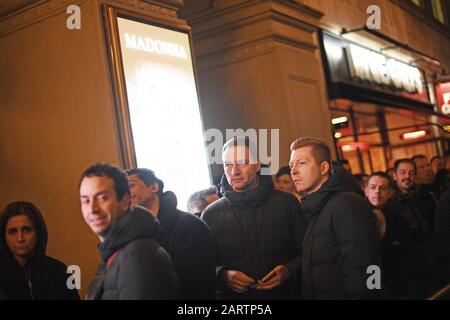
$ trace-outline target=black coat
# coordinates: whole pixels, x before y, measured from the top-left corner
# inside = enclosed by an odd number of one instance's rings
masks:
[[[448,188],[441,196],[438,206],[436,210],[434,225],[437,246],[438,248],[442,277],[443,279],[441,285],[444,285],[450,282],[450,188]]]
[[[216,277],[216,285],[220,299],[292,299],[299,297],[300,289],[298,276],[301,265],[301,249],[306,223],[298,200],[292,195],[273,189],[273,184],[270,176],[262,176],[259,186],[252,190],[244,192],[233,192],[224,175],[221,184],[221,193],[225,196],[209,205],[202,214],[202,218],[210,227],[215,238],[217,258]],[[250,289],[244,293],[237,293],[229,289],[225,281],[223,272],[227,269],[240,271],[256,280],[260,280],[275,267],[283,264],[289,269],[291,277],[279,287],[268,291]]]
[[[3,299],[14,300],[78,300],[79,296],[76,289],[68,289],[66,281],[70,275],[67,272],[67,268],[65,264],[53,258],[44,255],[36,259],[32,259],[28,261],[27,265],[22,266],[11,256],[2,258],[0,262],[0,299],[3,292]],[[31,281],[31,288],[30,288],[27,281]]]
[[[198,299],[197,300],[215,299],[215,246],[212,234],[206,223],[194,215],[176,209],[177,203],[175,194],[169,191],[164,193],[160,198],[160,208],[157,216],[162,229],[158,239],[162,247],[166,249],[172,259],[172,263],[177,276],[179,288],[179,299],[184,300]]]
[[[305,214],[312,217],[303,244],[303,298],[308,299],[363,299],[378,295],[367,289],[367,280],[369,276],[367,269],[371,264],[380,266],[379,247],[379,238],[375,218],[367,202],[357,194],[361,188],[354,184],[354,178],[340,167],[336,167],[333,173],[320,189],[302,199],[302,206]]]
[[[111,300],[126,300],[171,299],[176,298],[176,277],[171,265],[170,257],[155,239],[159,231],[159,224],[148,210],[141,207],[135,207],[130,211],[118,218],[107,232],[103,241],[99,246],[99,252],[105,264],[101,267],[101,271],[96,275],[88,291],[88,299]]]

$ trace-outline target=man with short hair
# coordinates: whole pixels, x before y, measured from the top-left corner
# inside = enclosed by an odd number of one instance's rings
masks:
[[[425,211],[426,203],[431,200],[420,193],[415,185],[416,170],[415,163],[410,159],[404,159],[396,160],[394,167],[394,178],[396,185],[394,192],[388,204],[388,210],[402,217],[407,226],[409,249],[406,265],[407,269],[408,283],[409,287],[408,292],[410,299],[423,299],[430,295],[436,289],[437,281],[437,265],[435,248],[433,242],[433,236],[430,224],[434,213]]]
[[[216,186],[214,185],[206,189],[198,191],[192,194],[189,198],[187,204],[187,211],[199,217],[201,216],[201,214],[206,207],[213,202],[219,199]]]
[[[368,205],[362,197],[358,195],[362,190],[350,173],[337,165],[331,173],[331,158],[329,146],[322,139],[305,137],[295,140],[291,145],[291,155],[290,160],[291,174],[296,188],[302,195],[302,207],[305,214],[311,218],[303,244],[303,297],[307,299],[364,299],[378,297],[376,290],[369,290],[367,283],[368,277],[367,270],[369,266],[374,265],[380,266],[379,249],[379,239],[374,218]]]
[[[215,298],[214,284],[215,274],[215,253],[214,242],[211,232],[206,224],[196,216],[177,209],[177,199],[174,193],[170,191],[164,192],[164,182],[156,177],[155,173],[151,170],[143,168],[135,168],[127,171],[131,194],[131,201],[133,206],[139,205],[145,207],[157,218],[161,225],[161,232],[157,239],[162,246],[171,256],[174,268],[178,278],[180,300],[203,300]]]
[[[445,169],[445,159],[442,157],[438,155],[437,155],[433,157],[432,157],[430,161],[431,169],[434,177],[435,176],[436,176],[439,171],[443,169]]]
[[[224,143],[222,157],[225,172],[221,181],[221,192],[224,196],[207,207],[201,217],[210,227],[214,235],[217,249],[216,283],[220,299],[299,299],[300,287],[298,276],[300,272],[302,244],[306,222],[303,216],[299,202],[293,195],[274,189],[271,175],[261,175],[261,164],[257,155],[257,149],[248,137],[236,137]]]
[[[411,159],[414,163],[416,168],[416,172],[415,183],[419,185],[428,185],[432,184],[433,180],[433,173],[431,169],[431,167],[426,156],[424,155],[416,155],[411,158]]]
[[[159,231],[159,225],[147,210],[140,208],[130,209],[130,192],[126,175],[120,169],[109,164],[98,163],[86,169],[81,176],[79,186],[81,209],[85,221],[91,229],[99,238],[101,242],[98,248],[104,264],[96,277],[92,282],[87,295],[88,299],[103,300],[111,300],[172,299],[176,298],[176,281],[169,255],[163,250],[155,239]]]
[[[393,193],[391,180],[384,172],[374,172],[368,178],[368,183],[365,189],[366,197],[378,219],[384,221],[384,229],[380,232],[381,240],[381,256],[383,264],[383,279],[386,284],[388,297],[391,299],[400,299],[406,296],[407,290],[405,274],[406,268],[405,263],[408,251],[408,232],[406,224],[402,217],[389,210],[388,202]]]

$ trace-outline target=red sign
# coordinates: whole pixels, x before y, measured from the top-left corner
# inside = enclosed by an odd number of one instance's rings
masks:
[[[435,85],[435,89],[437,98],[437,103],[440,112],[448,116],[450,116],[450,82],[441,82],[443,83],[438,83]],[[443,120],[446,124],[450,123],[450,120],[443,118]]]

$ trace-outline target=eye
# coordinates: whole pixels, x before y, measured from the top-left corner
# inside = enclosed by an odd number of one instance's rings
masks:
[[[89,203],[89,199],[85,198],[82,198],[81,200],[81,204],[84,205],[90,204]]]
[[[98,200],[104,202],[108,200],[108,196],[104,194],[98,196]]]
[[[8,235],[15,235],[17,233],[17,229],[13,228],[15,229],[8,229],[7,232]]]
[[[24,226],[26,227],[22,227],[24,228],[22,229],[24,233],[31,233],[35,230],[33,228],[29,226]]]

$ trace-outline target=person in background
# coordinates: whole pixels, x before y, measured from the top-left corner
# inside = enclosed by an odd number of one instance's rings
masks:
[[[350,173],[351,175],[352,173],[352,169],[350,164],[348,160],[346,159],[340,159],[336,161],[342,166],[343,170],[344,169]]]
[[[3,299],[20,300],[79,300],[77,289],[68,289],[67,280],[69,275],[65,264],[53,258],[46,255],[46,250],[48,238],[48,231],[43,217],[40,211],[32,202],[18,201],[7,205],[0,217],[0,292],[0,296],[3,295]]]
[[[101,242],[98,246],[99,253],[104,263],[88,289],[87,300],[164,300],[177,298],[177,288],[176,277],[172,268],[170,256],[159,244],[156,240],[161,226],[147,209],[140,207],[130,208],[130,190],[126,174],[120,169],[110,164],[97,163],[89,167],[82,173],[79,184],[79,190],[82,214],[86,223],[97,236]]]
[[[365,189],[366,196],[378,221],[382,221],[379,225],[381,243],[381,256],[383,264],[383,279],[387,287],[388,298],[393,299],[401,299],[406,297],[407,291],[407,280],[405,276],[406,268],[406,261],[408,250],[408,232],[406,224],[402,217],[391,211],[387,205],[393,192],[391,179],[385,173],[381,172],[375,172],[370,175],[368,179],[368,184]],[[380,227],[383,223],[385,227]]]
[[[296,191],[295,186],[292,179],[289,166],[285,166],[280,168],[276,174],[275,178],[274,187],[277,190],[292,194],[298,199],[300,200],[300,196]]]
[[[445,192],[442,195],[436,210],[435,217],[434,226],[436,241],[438,249],[439,257],[439,263],[441,274],[439,281],[440,287],[445,286],[450,283],[450,188],[447,188]]]
[[[215,298],[215,251],[214,240],[210,230],[204,221],[193,215],[177,209],[177,199],[175,194],[170,191],[164,192],[164,182],[156,176],[153,171],[145,168],[134,168],[127,171],[130,188],[132,205],[145,207],[160,222],[161,231],[157,239],[163,248],[168,252],[172,259],[174,269],[178,278],[179,296],[181,300],[210,300]]]
[[[389,177],[391,180],[392,182],[394,179],[394,168],[390,168],[385,171],[387,172],[385,172],[388,177],[389,175]]]
[[[394,167],[395,172],[394,176],[395,184],[394,192],[390,200],[387,205],[387,210],[401,217],[406,222],[409,247],[408,254],[406,261],[406,274],[408,278],[408,299],[424,299],[433,293],[437,288],[437,257],[432,230],[429,222],[434,213],[425,210],[424,201],[415,184],[415,163],[410,159],[405,158],[396,161]]]
[[[445,169],[445,159],[442,157],[437,155],[433,157],[432,157],[430,161],[431,169],[434,176],[436,176],[439,170]]]
[[[218,193],[217,191],[217,187],[213,185],[209,188],[198,191],[192,194],[189,198],[187,202],[187,208],[188,212],[194,214],[199,217],[205,208],[210,204],[219,199]]]
[[[368,179],[368,175],[363,173],[358,173],[360,174],[354,174],[353,177],[357,180],[360,185],[362,189],[362,190],[366,190],[365,189],[367,185]]]

